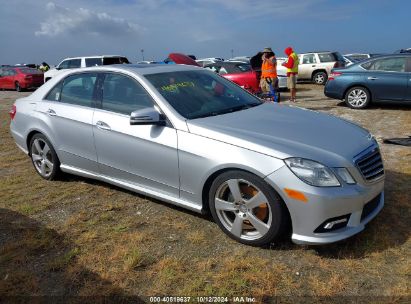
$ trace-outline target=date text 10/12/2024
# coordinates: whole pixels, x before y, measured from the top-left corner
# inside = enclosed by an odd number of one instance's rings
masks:
[[[148,298],[151,303],[255,303],[257,298],[245,296],[224,297],[204,296],[187,297],[183,296],[156,296]]]

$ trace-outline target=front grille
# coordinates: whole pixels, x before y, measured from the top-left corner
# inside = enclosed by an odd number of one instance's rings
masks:
[[[381,195],[380,193],[379,195],[364,205],[363,210],[361,216],[361,221],[362,221],[378,207],[380,201]]]
[[[370,151],[356,160],[356,164],[362,175],[367,181],[372,181],[377,179],[384,175],[384,169],[382,160],[380,152],[378,148],[374,148],[374,149]]]

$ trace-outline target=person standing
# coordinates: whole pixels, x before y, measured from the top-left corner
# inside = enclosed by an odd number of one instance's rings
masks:
[[[288,57],[287,61],[282,64],[283,66],[287,68],[287,86],[290,91],[291,96],[290,97],[290,101],[292,102],[296,102],[296,81],[298,73],[298,66],[299,62],[297,54],[294,51],[291,47],[287,47],[284,52]]]
[[[262,58],[261,74],[260,83],[260,87],[263,93],[267,94],[271,93],[270,87],[270,83],[276,92],[278,89],[277,65],[277,61],[274,53],[271,48],[264,48]]]
[[[40,71],[45,72],[49,70],[50,68],[50,67],[46,62],[42,62],[42,63],[39,68]]]

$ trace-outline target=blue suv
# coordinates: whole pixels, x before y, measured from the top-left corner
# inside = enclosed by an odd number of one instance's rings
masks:
[[[360,109],[366,108],[371,102],[384,101],[402,101],[411,102],[411,54],[391,54],[362,61],[343,69],[333,69],[324,88],[324,93],[327,97],[342,100],[351,108]]]

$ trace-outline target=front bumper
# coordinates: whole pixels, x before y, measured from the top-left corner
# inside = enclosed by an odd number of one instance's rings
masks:
[[[292,173],[286,165],[270,175],[266,177],[266,181],[273,186],[283,199],[290,213],[292,224],[292,242],[299,244],[324,244],[339,241],[355,235],[364,229],[366,224],[376,216],[381,210],[384,204],[384,179],[382,178],[372,183],[368,183],[361,181],[355,185],[343,185],[339,187],[316,187],[308,185],[303,182]],[[324,223],[331,219],[340,217],[348,214],[348,220],[342,228],[325,232],[314,232]],[[303,193],[307,199],[307,203],[288,197],[283,188],[293,189]],[[373,208],[363,212],[365,204],[374,201]]]

